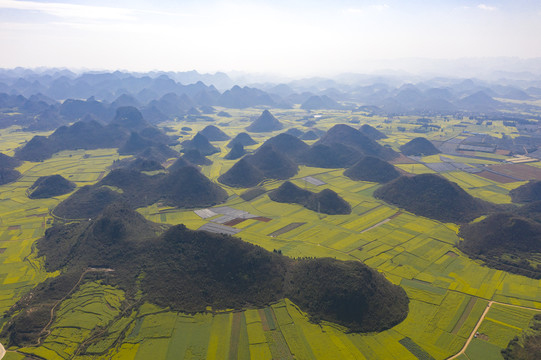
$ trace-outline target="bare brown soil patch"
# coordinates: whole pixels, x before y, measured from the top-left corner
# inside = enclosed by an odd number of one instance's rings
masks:
[[[269,222],[273,219],[266,217],[255,217],[251,219],[253,219],[259,221],[265,222]]]
[[[482,177],[483,177],[489,180],[495,181],[501,183],[507,183],[516,182],[517,180],[511,178],[506,176],[487,171],[483,171],[475,174]]]
[[[233,226],[238,224],[246,220],[247,219],[240,218],[236,218],[235,219],[225,222],[223,225],[229,226]]]
[[[497,172],[511,177],[520,179],[525,180],[541,180],[541,168],[534,167],[526,164],[503,164],[499,165],[493,165],[489,166],[490,169]]]
[[[402,154],[401,153],[398,157],[390,161],[389,162],[389,163],[394,164],[415,164],[419,163],[417,161],[413,160]]]

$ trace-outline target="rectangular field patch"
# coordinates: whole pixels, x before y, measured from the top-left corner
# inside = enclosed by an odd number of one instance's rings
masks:
[[[509,177],[502,174],[497,173],[484,170],[476,174],[477,175],[486,178],[486,179],[501,183],[508,183],[515,182],[518,180]]]
[[[268,222],[269,222],[273,219],[266,217],[258,216],[251,219],[267,223]]]
[[[213,223],[207,223],[200,227],[198,230],[202,230],[210,232],[219,234],[234,235],[241,231],[241,229],[239,229],[231,227]]]
[[[284,234],[297,228],[307,223],[304,222],[293,222],[267,235],[273,237],[275,237]]]
[[[324,185],[326,184],[325,182],[315,178],[311,176],[307,176],[303,178],[303,180],[313,185],[318,186]]]
[[[426,163],[425,165],[429,168],[437,172],[444,172],[455,171],[456,169],[451,163],[447,163],[443,162],[444,163]]]
[[[246,220],[247,219],[238,218],[234,218],[236,219],[233,219],[224,223],[223,224],[223,225],[228,226],[233,226],[238,224]]]
[[[475,297],[471,297],[464,311],[459,319],[455,325],[451,333],[456,335],[464,324],[466,320],[469,316],[477,300],[477,298]]]
[[[541,180],[541,169],[536,167],[525,164],[501,164],[488,166],[490,169],[496,172],[512,178],[518,178],[524,180]]]
[[[218,214],[209,209],[201,209],[199,210],[194,210],[194,213],[199,216],[203,219],[206,219],[217,215]]]
[[[398,341],[403,346],[415,356],[420,360],[436,360],[417,344],[411,339],[408,337],[406,337]]]

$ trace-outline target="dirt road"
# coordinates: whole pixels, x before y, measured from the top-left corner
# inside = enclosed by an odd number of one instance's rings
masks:
[[[487,314],[493,304],[498,304],[504,306],[517,308],[535,311],[541,311],[541,309],[538,309],[521,306],[502,303],[501,302],[489,301],[486,308],[483,313],[470,335],[460,352],[446,359],[447,360],[451,360],[455,359],[465,353],[468,346],[474,338],[477,331]]]

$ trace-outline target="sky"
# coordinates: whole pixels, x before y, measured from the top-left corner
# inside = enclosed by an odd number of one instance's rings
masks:
[[[108,1],[96,0],[54,1],[0,0],[0,67],[66,67],[74,69],[149,71],[153,70],[215,72],[241,71],[255,73],[271,73],[291,76],[324,75],[352,72],[365,73],[382,68],[400,70],[415,59],[450,59],[507,57],[524,59],[541,58],[541,1],[525,0],[491,1],[449,0],[414,1],[398,0],[336,0],[332,1],[314,0],[222,0]]]

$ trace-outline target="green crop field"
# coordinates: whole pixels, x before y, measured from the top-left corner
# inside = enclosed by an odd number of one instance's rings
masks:
[[[381,333],[353,334],[332,323],[313,324],[303,311],[286,298],[263,309],[250,309],[240,312],[223,309],[210,309],[206,313],[184,314],[146,303],[123,311],[124,292],[96,281],[83,284],[58,307],[49,335],[40,345],[9,349],[5,359],[23,359],[26,354],[45,359],[195,359],[445,359],[459,352],[474,329],[489,301],[532,308],[524,309],[494,303],[477,331],[484,335],[473,340],[465,351],[470,359],[491,359],[527,326],[536,309],[541,309],[541,281],[489,268],[465,256],[455,246],[459,241],[457,226],[417,216],[376,199],[371,195],[380,185],[370,182],[354,181],[343,176],[343,169],[329,169],[301,166],[291,182],[310,191],[333,190],[350,203],[353,212],[348,215],[326,215],[309,210],[299,205],[273,202],[266,193],[246,202],[240,196],[246,189],[224,187],[230,196],[223,205],[270,220],[248,219],[233,225],[240,232],[235,236],[271,251],[278,250],[290,257],[327,257],[364,262],[404,288],[410,300],[408,316],[403,322]],[[16,182],[0,186],[0,308],[3,314],[32,287],[55,274],[46,273],[33,245],[51,224],[50,210],[69,195],[50,199],[30,200],[25,192],[39,176],[59,174],[81,186],[93,184],[106,174],[113,161],[122,158],[114,148],[88,151],[63,151],[42,162],[25,162],[18,169],[22,175]],[[496,203],[510,203],[509,191],[525,182],[502,184],[459,170],[441,174],[475,196]],[[197,229],[218,217],[203,219],[191,209],[180,209],[155,204],[137,210],[151,221],[167,224],[184,224],[191,229]],[[415,118],[398,117],[381,129],[389,137],[380,141],[395,148],[420,135],[412,131]],[[322,111],[318,129],[327,130],[335,124],[353,119],[376,126],[383,119],[347,111]],[[214,163],[202,167],[202,173],[215,180],[236,162],[222,159],[230,151],[224,141],[214,143],[222,151],[209,157]],[[231,113],[231,122],[221,128],[231,137],[243,130],[252,117],[261,113],[261,109],[232,110],[216,107]],[[12,128],[1,130],[0,150],[10,155],[18,145],[30,139],[30,135]],[[272,111],[287,127],[299,127],[298,122],[306,113],[299,109]],[[471,153],[491,160],[462,156],[444,155],[455,163],[494,164],[504,156]],[[453,120],[444,124],[441,132],[427,133],[427,137],[434,140],[445,140],[459,135],[462,129],[453,127],[460,121]],[[413,174],[435,173],[423,163],[396,165],[404,171]],[[183,126],[189,126],[194,134],[208,124],[187,122],[163,123],[178,134]],[[266,139],[282,131],[252,136],[259,144],[247,147],[248,152],[255,151]],[[265,190],[276,189],[283,181],[269,181],[262,184]],[[317,187],[302,179],[311,176],[326,183]],[[427,164],[442,162],[438,155],[421,158]],[[508,128],[495,121],[494,131],[509,132]]]

